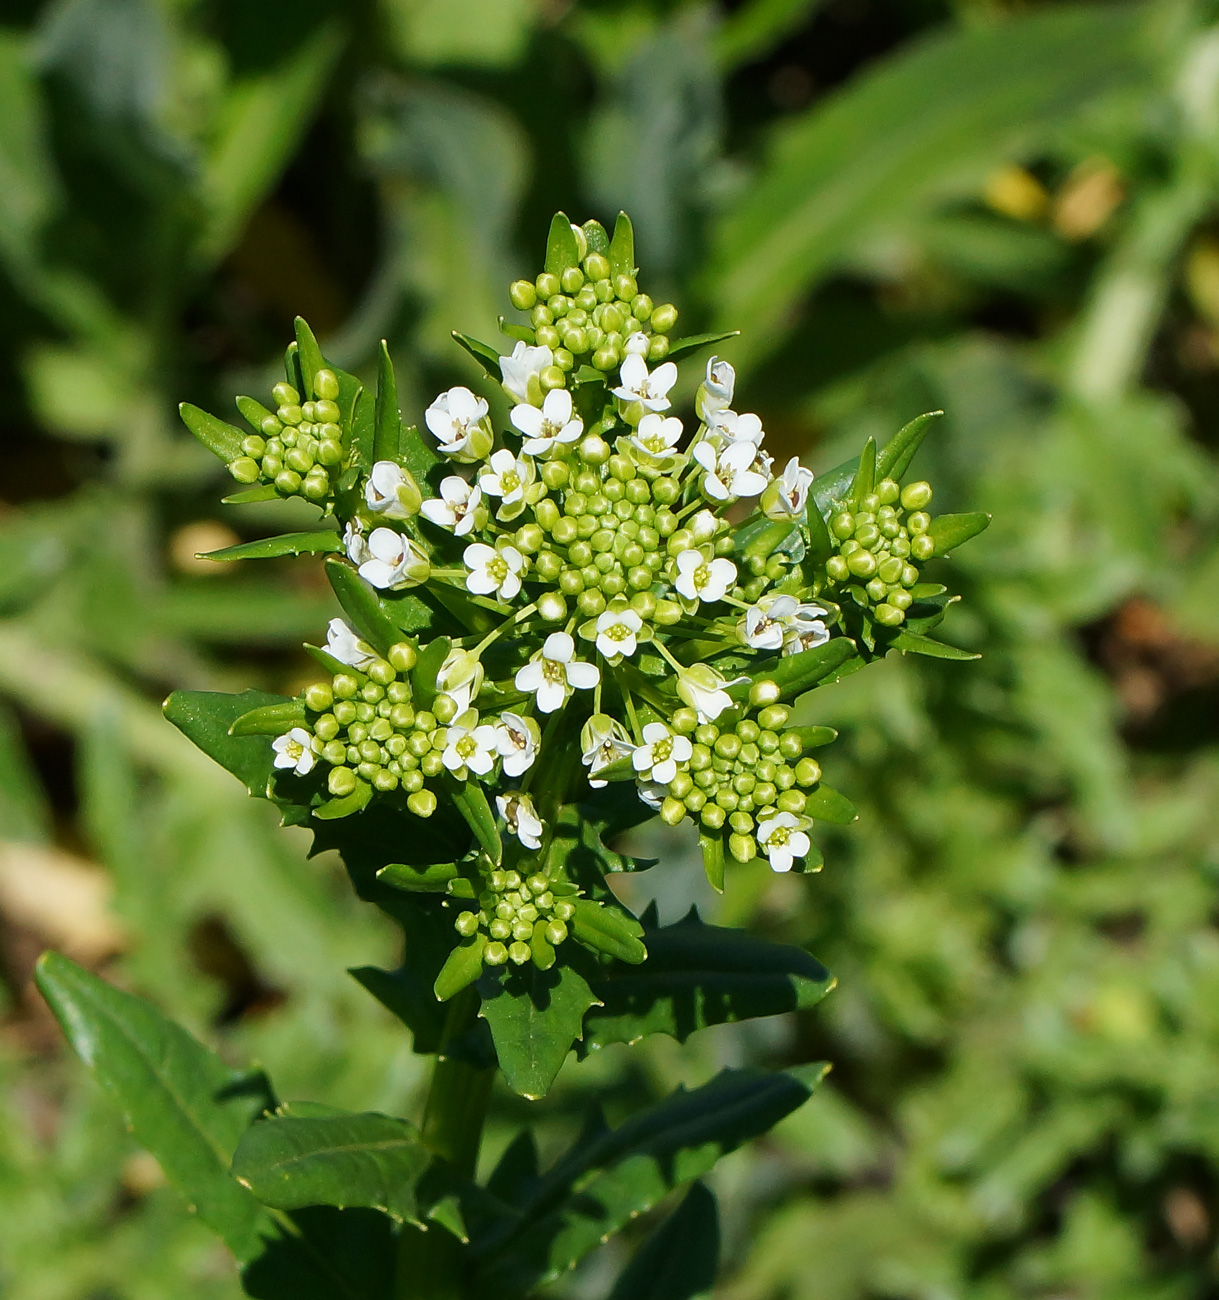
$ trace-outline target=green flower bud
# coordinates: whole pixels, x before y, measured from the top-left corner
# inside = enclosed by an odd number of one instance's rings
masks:
[[[294,427],[300,425],[304,417],[301,406],[294,404],[292,405],[282,405],[278,407],[276,413],[282,424]]]
[[[548,300],[559,293],[561,289],[560,279],[555,273],[543,272],[536,277],[535,284],[536,293],[540,299]]]
[[[502,942],[493,941],[488,943],[483,953],[483,959],[486,964],[493,967],[505,964],[508,959],[508,949]]]
[[[431,790],[419,789],[408,796],[407,803],[409,811],[418,817],[426,819],[433,815],[437,806],[437,797]]]
[[[328,683],[314,683],[306,688],[304,694],[305,703],[309,709],[315,712],[323,713],[332,706],[334,697],[332,686]]]
[[[539,379],[544,392],[565,387],[566,381],[563,369],[558,365],[552,365],[545,368],[540,372]],[[563,349],[556,348],[556,360]],[[568,359],[570,363],[570,353]]]
[[[874,602],[879,602],[884,600],[888,592],[888,585],[878,577],[869,581],[865,589],[868,596]]]
[[[811,787],[821,780],[822,773],[821,766],[816,760],[810,757],[804,757],[797,763],[795,768],[796,782],[803,787]]]
[[[793,732],[786,732],[780,737],[779,752],[785,759],[796,759],[800,757],[803,751],[803,745],[799,736]]]
[[[272,396],[278,406],[294,406],[299,404],[300,394],[288,383],[282,381],[274,386],[272,390]]]
[[[581,441],[579,452],[580,456],[587,462],[594,465],[603,465],[610,459],[611,449],[604,439],[592,433]]]
[[[653,362],[662,360],[668,354],[670,347],[669,339],[663,334],[657,334],[650,339],[647,354],[648,360]]]
[[[766,679],[752,684],[749,695],[749,702],[754,707],[771,705],[779,700],[782,691],[775,681]]]
[[[713,745],[714,752],[723,758],[734,759],[741,753],[742,743],[739,737],[733,732],[720,735],[715,741]]]
[[[329,774],[327,783],[330,794],[336,797],[344,797],[351,794],[356,788],[357,780],[355,773],[349,768],[336,766],[332,768]]]
[[[788,789],[778,794],[775,803],[779,811],[792,813],[798,816],[804,813],[806,802],[806,796],[800,791],[796,789]]]
[[[472,911],[463,911],[455,918],[454,927],[458,934],[466,938],[472,937],[478,931],[479,923],[477,914]]]
[[[652,308],[650,315],[650,321],[653,328],[658,334],[663,335],[669,333],[675,326],[678,316],[678,311],[672,303],[663,303]]]
[[[683,616],[682,606],[676,602],[665,599],[658,599],[653,616],[653,621],[661,626],[672,626],[680,622]]]
[[[513,306],[519,310],[527,311],[534,307],[537,301],[537,293],[535,284],[525,280],[519,280],[512,283],[509,288],[509,298]]]
[[[567,267],[560,273],[560,286],[565,294],[572,295],[576,293],[583,287],[585,280],[585,273],[578,267]]]
[[[930,484],[924,481],[907,484],[901,491],[900,498],[902,506],[909,511],[921,511],[931,502],[933,491]]]
[[[676,826],[683,820],[686,814],[686,805],[679,799],[669,795],[663,801],[660,811],[660,817],[667,825]]]
[[[244,484],[251,484],[257,482],[261,475],[261,469],[257,461],[249,456],[241,456],[229,463],[228,469],[233,478],[238,482]]]
[[[577,599],[577,608],[580,614],[587,618],[595,617],[604,611],[606,604],[605,596],[600,589],[586,587],[579,595]]]
[[[912,537],[926,532],[930,526],[931,520],[930,515],[923,511],[916,511],[907,518],[907,530]]]
[[[605,373],[613,370],[619,365],[619,355],[616,350],[603,345],[594,351],[592,359],[592,365],[596,369]]]
[[[722,828],[726,819],[725,809],[716,802],[707,802],[700,811],[700,820],[703,825],[712,830],[718,830]]]
[[[860,578],[870,578],[876,572],[877,564],[875,557],[871,552],[864,550],[857,550],[850,555],[847,561],[847,566],[851,574]]]
[[[913,598],[910,592],[898,587],[891,590],[888,595],[888,603],[903,613],[908,610],[913,602]]]
[[[610,274],[610,265],[608,259],[603,254],[594,252],[589,254],[585,259],[583,264],[585,274],[588,280],[595,282],[607,281]]]
[[[927,560],[933,557],[935,552],[935,545],[933,539],[927,534],[921,534],[911,540],[911,556],[917,560]]]
[[[905,612],[886,602],[875,606],[872,613],[875,620],[885,626],[895,627],[904,622]]]
[[[729,852],[736,861],[743,864],[750,862],[757,856],[756,841],[752,835],[740,833],[734,833],[729,838]]]
[[[634,296],[631,301],[631,313],[641,323],[648,321],[652,313],[654,304],[651,298],[647,294],[639,293]]]
[[[339,734],[340,726],[333,713],[325,712],[315,720],[313,728],[315,735],[325,743],[335,738]]]
[[[620,274],[613,278],[614,293],[620,302],[628,303],[638,294],[638,286],[634,275]]]
[[[298,493],[302,484],[302,478],[300,474],[290,469],[283,469],[277,473],[274,480],[276,489],[285,495],[293,495]]]

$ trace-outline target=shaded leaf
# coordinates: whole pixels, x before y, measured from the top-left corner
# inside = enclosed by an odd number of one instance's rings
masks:
[[[190,403],[183,402],[179,406],[179,412],[183,421],[198,440],[210,451],[227,464],[241,455],[241,444],[245,436],[240,429]],[[233,497],[242,497],[244,493],[237,493]]]
[[[500,354],[497,349],[454,330],[451,335],[457,343],[482,365],[487,375],[498,383],[502,381],[502,376],[499,361]]]
[[[702,1182],[694,1182],[679,1207],[637,1251],[616,1283],[608,1300],[689,1300],[712,1291],[718,1270],[720,1248],[718,1210],[715,1196]]]
[[[248,690],[240,694],[193,691],[179,691],[172,693],[163,706],[165,716],[201,750],[244,783],[252,796],[266,798],[273,772],[273,751],[263,736],[232,736],[230,729],[237,719],[259,708],[290,703],[287,698],[256,690]]]
[[[893,648],[934,658],[962,661],[971,661],[981,658],[980,654],[969,652],[947,644],[936,641],[912,631],[902,630],[894,635],[889,643]]]

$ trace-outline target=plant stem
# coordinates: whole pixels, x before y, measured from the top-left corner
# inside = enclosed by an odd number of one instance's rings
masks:
[[[479,1000],[474,988],[467,988],[450,1002],[441,1048],[434,1065],[421,1131],[424,1141],[458,1178],[471,1178],[475,1172],[494,1069],[481,1069],[445,1054],[448,1046],[476,1023]],[[406,1223],[400,1235],[395,1300],[462,1300],[465,1296],[465,1248],[450,1232],[436,1224],[425,1230]]]

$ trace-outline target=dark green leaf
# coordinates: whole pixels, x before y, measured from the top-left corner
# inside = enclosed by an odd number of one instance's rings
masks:
[[[602,903],[586,898],[572,900],[575,911],[571,921],[572,934],[583,944],[618,960],[637,965],[647,959],[647,949],[641,938],[643,928],[636,919],[615,903]]]
[[[434,982],[433,993],[438,1002],[447,1002],[478,979],[483,972],[483,955],[488,942],[487,936],[480,932],[471,938],[463,941],[452,949]]]
[[[869,437],[861,452],[855,476],[852,483],[849,500],[851,509],[860,510],[863,498],[874,491],[877,471],[877,450],[875,440]]]
[[[832,743],[838,737],[838,732],[831,727],[809,725],[793,727],[788,729],[799,737],[806,751]]]
[[[374,588],[359,575],[355,567],[347,560],[334,557],[324,561],[325,573],[339,602],[358,634],[365,639],[382,655],[386,654],[391,646],[404,638],[391,612],[392,607],[380,597]]]
[[[254,1300],[392,1300],[392,1286],[397,1250],[393,1220],[379,1211],[357,1208],[341,1210],[326,1205],[295,1210],[290,1216],[296,1232],[265,1241],[265,1250],[242,1271],[242,1290]]]
[[[245,436],[242,431],[192,404],[183,402],[178,406],[182,420],[199,441],[210,451],[227,464],[242,454],[241,444]]]
[[[509,322],[501,314],[497,319],[501,333],[514,340],[524,342],[531,346],[536,345],[536,331],[529,327]]]
[[[374,411],[375,431],[373,447],[373,461],[398,460],[400,453],[400,438],[402,427],[394,370],[386,342],[382,339],[378,355],[378,382]]]
[[[482,365],[487,375],[498,383],[503,380],[499,362],[500,353],[497,349],[454,330],[451,337]]]
[[[366,781],[358,779],[353,792],[344,796],[328,799],[313,810],[313,815],[316,819],[324,821],[339,820],[360,812],[368,805],[372,797],[372,786]]]
[[[545,271],[557,275],[567,268],[579,265],[579,247],[569,219],[561,211],[553,216],[548,235],[544,266]]]
[[[984,531],[991,521],[991,516],[983,511],[958,514],[947,514],[933,518],[927,532],[935,544],[935,556],[942,556]]]
[[[558,965],[544,972],[530,965],[509,972],[491,991],[485,988],[479,1015],[489,1023],[504,1081],[516,1092],[533,1100],[546,1095],[575,1040],[581,1037],[585,1012],[598,1001],[583,977],[568,965]]]
[[[636,270],[633,226],[629,217],[624,211],[620,211],[617,216],[609,248],[609,257],[612,277],[620,274],[634,275]]]
[[[819,646],[777,659],[768,666],[754,671],[750,681],[774,680],[780,688],[782,699],[792,699],[829,677],[844,665],[857,656],[857,648],[851,638],[836,636]],[[751,682],[727,688],[729,695],[735,699],[747,699]]]
[[[880,477],[886,477],[899,480],[905,472],[930,428],[931,422],[945,413],[941,411],[933,411],[921,415],[907,423],[879,452],[877,458],[877,472]]]
[[[493,863],[497,866],[502,860],[503,849],[495,815],[488,802],[485,791],[473,776],[462,782],[446,776],[446,787],[450,793],[453,803],[469,826],[476,839]]]
[[[262,427],[264,420],[275,417],[273,412],[255,399],[244,395],[239,395],[236,399],[236,404],[242,415],[257,433],[262,434]]]
[[[244,783],[251,794],[257,797],[267,797],[273,769],[273,750],[263,736],[232,736],[229,729],[237,719],[257,708],[290,702],[284,697],[253,689],[239,694],[191,691],[176,691],[165,701],[164,715],[200,749]]]
[[[413,1125],[402,1119],[370,1112],[307,1118],[284,1113],[258,1121],[244,1133],[233,1156],[232,1173],[260,1202],[277,1209],[292,1210],[315,1205],[378,1208],[397,1220],[418,1223],[417,1185],[432,1159]]]
[[[953,646],[935,641],[918,633],[903,629],[894,635],[889,642],[893,648],[930,657],[960,661],[971,661],[981,658],[979,654],[965,651]]]
[[[722,834],[713,834],[709,835],[700,835],[700,847],[705,875],[712,889],[721,894],[724,892],[725,866],[725,848]]]
[[[204,558],[216,561],[231,561],[311,554],[343,550],[340,536],[332,530],[317,531],[290,533],[241,544],[202,554],[199,558]]]
[[[421,652],[411,673],[414,695],[418,708],[429,709],[434,701],[437,691],[436,684],[437,675],[451,647],[451,640],[446,637],[436,637]]]
[[[720,1243],[717,1203],[713,1193],[700,1182],[695,1181],[679,1207],[638,1250],[616,1283],[608,1300],[692,1300],[696,1297],[711,1294],[718,1271]]]
[[[304,700],[298,697],[284,702],[259,707],[242,715],[231,724],[229,731],[230,736],[280,736],[294,727],[303,725],[306,719]]]
[[[717,331],[673,340],[664,359],[670,361],[677,361],[701,349],[739,336],[740,331],[736,330]]]
[[[279,499],[280,495],[274,485],[269,483],[254,486],[228,495],[222,498],[222,504],[250,504]]]
[[[258,1254],[260,1234],[273,1230],[273,1224],[254,1198],[229,1175],[230,1154],[255,1116],[274,1103],[263,1074],[233,1070],[145,1000],[117,990],[58,954],[48,952],[38,963],[36,982],[76,1052],[123,1109],[135,1139],[156,1157],[169,1180],[186,1198],[203,1221],[223,1238],[240,1262]]]
[[[806,793],[805,815],[824,821],[840,825],[848,825],[858,820],[858,813],[852,802],[839,792],[820,783],[816,788]]]
[[[395,863],[391,863],[379,870],[376,875],[379,880],[396,888],[413,892],[446,893],[450,882],[456,879],[459,873],[457,863],[439,863],[421,867]]]
[[[712,1025],[777,1014],[813,1006],[835,986],[833,976],[803,949],[769,942],[736,929],[706,925],[694,910],[679,923],[645,932],[649,959],[639,967],[612,966],[591,985],[601,1004],[586,1016],[583,1049],[584,1053],[614,1042],[633,1042],[650,1033],[664,1033],[683,1043],[694,1032]]]

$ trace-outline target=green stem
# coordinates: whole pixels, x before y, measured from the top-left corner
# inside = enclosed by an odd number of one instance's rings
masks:
[[[494,1069],[479,1069],[459,1059],[445,1055],[446,1048],[476,1023],[479,1004],[476,989],[466,988],[451,1001],[440,1051],[435,1063],[421,1128],[423,1140],[457,1177],[469,1180],[475,1173]],[[394,1300],[465,1300],[465,1247],[448,1231],[435,1224],[426,1231],[408,1224],[403,1226],[400,1239]]]

